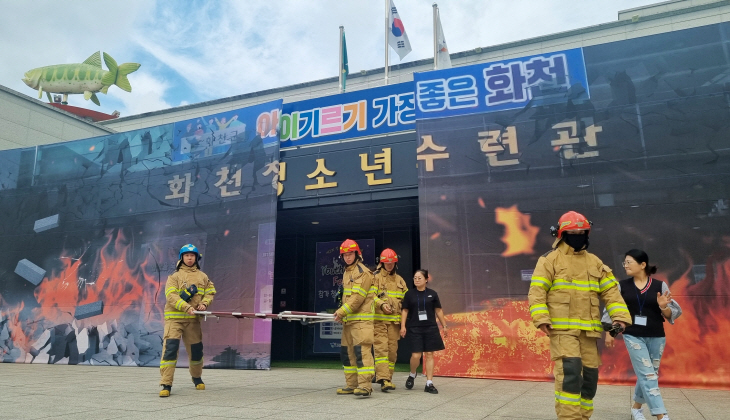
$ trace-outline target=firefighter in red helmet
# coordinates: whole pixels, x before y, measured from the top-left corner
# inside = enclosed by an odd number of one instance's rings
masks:
[[[587,251],[591,223],[580,213],[571,210],[560,217],[557,227],[552,227],[551,232],[556,237],[552,250],[539,258],[531,280],[528,297],[533,324],[549,336],[551,357],[555,364],[555,409],[559,420],[578,420],[590,418],[593,412],[593,399],[596,393],[600,360],[597,348],[597,341],[601,336],[602,329],[599,299],[603,300],[616,328],[622,328],[631,323],[631,318],[612,271],[595,255]]]
[[[374,291],[373,274],[362,262],[362,253],[357,243],[351,239],[347,239],[340,245],[340,254],[346,265],[343,275],[343,290],[342,305],[335,313],[335,321],[343,323],[343,327],[340,352],[345,374],[346,386],[337,390],[338,395],[352,394],[365,397],[370,396],[372,392],[372,378],[375,373],[372,349],[374,338],[373,322],[374,318],[374,304],[373,299]]]
[[[377,380],[381,385],[381,391],[395,390],[395,386],[392,382],[392,377],[397,357],[398,342],[400,338],[401,302],[407,290],[407,285],[403,278],[396,273],[398,256],[394,250],[388,248],[381,252],[378,268],[375,272],[375,298],[374,345],[375,367]]]

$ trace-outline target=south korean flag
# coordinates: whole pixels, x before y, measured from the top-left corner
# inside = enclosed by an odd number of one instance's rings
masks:
[[[390,0],[389,21],[389,38],[388,42],[391,48],[395,50],[401,60],[412,50],[410,44],[406,31],[395,6],[393,0]]]

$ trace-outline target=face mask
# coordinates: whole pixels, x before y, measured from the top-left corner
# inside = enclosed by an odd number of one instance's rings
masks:
[[[588,248],[589,244],[588,236],[587,232],[582,234],[564,234],[563,240],[572,248],[577,252]]]

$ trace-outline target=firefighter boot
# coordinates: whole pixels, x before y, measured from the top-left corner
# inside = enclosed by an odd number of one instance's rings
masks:
[[[194,377],[193,376],[192,380],[197,390],[205,390],[205,385],[201,378],[199,377],[196,378]]]
[[[355,393],[353,388],[345,387],[346,388],[341,388],[337,389],[337,395],[347,395]]]
[[[386,392],[390,390],[395,390],[396,388],[394,384],[389,380],[385,379],[387,380],[383,380],[381,384],[381,390],[382,392]]]
[[[169,397],[171,392],[171,385],[162,385],[163,389],[160,391],[159,396],[162,397]]]
[[[368,397],[371,395],[372,391],[364,388],[356,388],[353,393],[355,394],[353,395],[364,397]]]

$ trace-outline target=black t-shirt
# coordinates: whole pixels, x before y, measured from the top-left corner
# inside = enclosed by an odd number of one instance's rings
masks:
[[[419,291],[415,288],[407,290],[402,303],[402,309],[408,309],[408,317],[406,321],[406,327],[433,326],[437,326],[435,311],[436,308],[441,308],[441,304],[438,295],[434,290],[427,288],[423,291]],[[427,316],[427,320],[423,321],[419,320],[419,311],[426,311]]]
[[[632,318],[632,325],[628,326],[624,332],[626,334],[638,337],[664,337],[665,335],[663,323],[666,321],[662,314],[657,301],[657,293],[661,293],[663,289],[663,281],[650,278],[643,290],[639,290],[636,286],[632,277],[624,280],[620,281],[621,291],[622,296],[628,308]],[[636,315],[641,315],[647,317],[646,326],[636,325]]]

